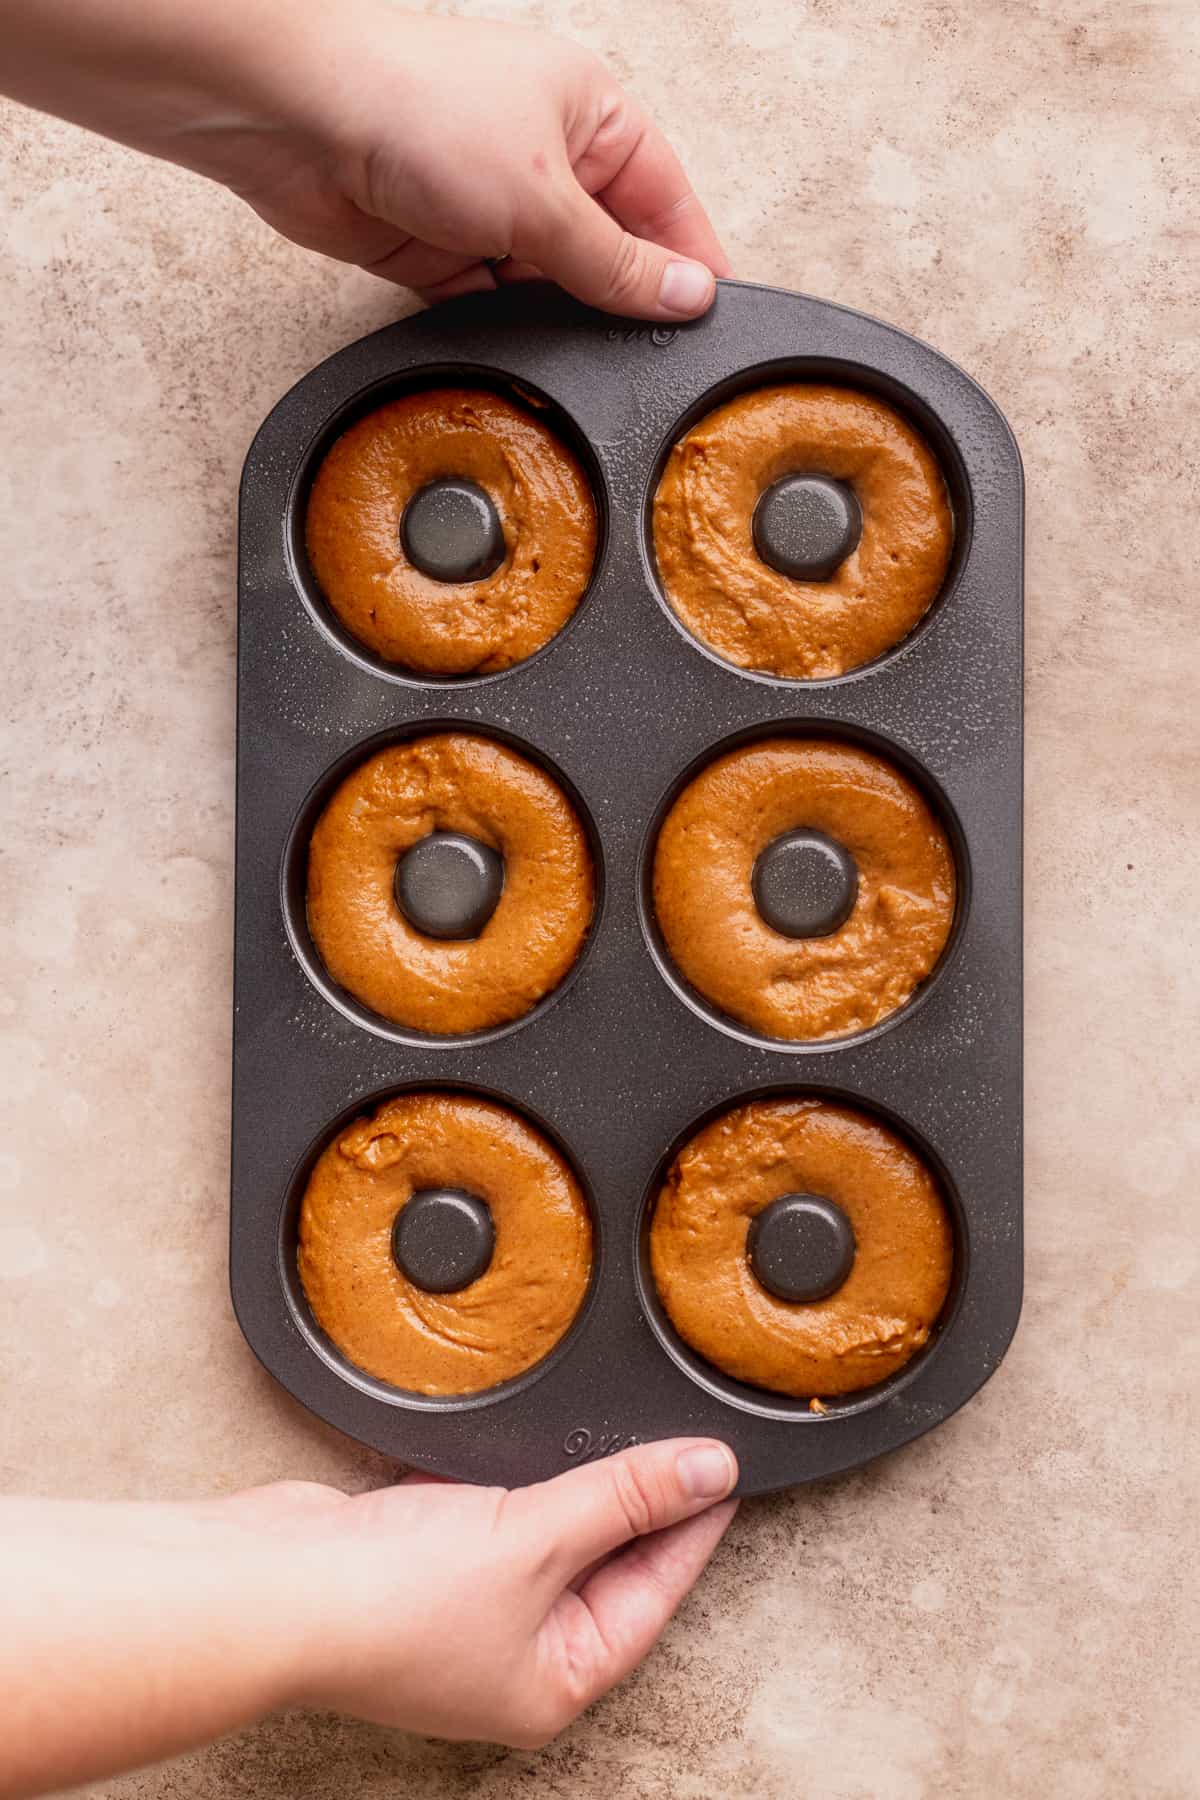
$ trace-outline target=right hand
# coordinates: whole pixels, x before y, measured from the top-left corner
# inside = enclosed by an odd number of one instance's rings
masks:
[[[288,1609],[301,1624],[287,1700],[334,1709],[425,1735],[493,1741],[524,1748],[541,1746],[637,1665],[698,1577],[737,1508],[727,1496],[737,1476],[733,1452],[711,1440],[676,1440],[633,1448],[524,1489],[472,1487],[412,1476],[391,1487],[348,1498],[332,1488],[285,1482],[216,1502],[213,1510],[263,1533],[264,1554],[285,1560],[278,1570],[293,1596]]]
[[[729,272],[717,237],[667,140],[594,56],[569,41],[506,24],[400,13],[385,0],[291,1],[282,28],[231,31],[216,119],[200,117],[159,152],[219,177],[285,237],[417,290],[430,301],[540,272],[595,307],[650,319],[677,320],[702,314],[714,299],[713,275]],[[264,0],[246,0],[251,28]]]

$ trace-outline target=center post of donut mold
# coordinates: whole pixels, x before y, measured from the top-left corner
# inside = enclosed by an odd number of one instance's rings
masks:
[[[400,519],[400,538],[407,558],[420,572],[437,581],[457,584],[484,580],[500,566],[506,554],[505,538],[498,512],[489,494],[474,481],[457,477],[436,479],[419,488],[406,505]]]
[[[817,582],[828,580],[855,549],[862,535],[862,512],[854,490],[844,482],[817,474],[795,473],[781,478],[763,491],[753,512],[752,535],[758,556],[777,571],[798,581]]]
[[[855,1235],[845,1212],[834,1202],[817,1194],[793,1193],[778,1197],[755,1216],[747,1234],[747,1257],[756,1279],[770,1293],[784,1301],[810,1303],[826,1299],[843,1286],[850,1273],[856,1253]]]
[[[800,827],[776,837],[757,857],[752,871],[751,884],[755,903],[764,922],[782,935],[795,938],[810,938],[830,935],[844,923],[855,906],[858,890],[858,869],[852,856],[843,846],[821,831]]]
[[[505,883],[504,858],[490,846],[467,834],[435,830],[416,842],[397,859],[394,881],[395,899],[402,914],[417,931],[438,939],[477,939],[496,909]]]
[[[495,1230],[491,1212],[485,1200],[465,1190],[453,1188],[429,1188],[416,1191],[396,1215],[392,1231],[392,1255],[400,1274],[424,1291],[437,1294],[457,1292],[481,1278],[491,1264],[495,1245]]]

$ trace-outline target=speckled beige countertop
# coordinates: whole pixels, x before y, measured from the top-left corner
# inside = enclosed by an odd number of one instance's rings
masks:
[[[552,23],[604,52],[674,134],[743,274],[847,301],[929,338],[983,381],[1016,427],[1028,476],[1028,1286],[1023,1328],[994,1382],[944,1429],[859,1476],[746,1506],[705,1581],[638,1676],[540,1754],[436,1745],[320,1716],[277,1719],[177,1764],[94,1788],[114,1800],[355,1800],[359,1796],[685,1800],[924,1800],[951,1795],[1160,1800],[1200,1794],[1194,1636],[1197,1314],[1200,708],[1197,111],[1200,17],[1191,1],[947,0],[550,0],[478,9]],[[263,1375],[234,1326],[226,1284],[233,785],[235,484],[254,425],[293,380],[334,348],[396,315],[395,292],[285,246],[223,192],[12,108],[0,113],[0,391],[4,598],[0,856],[0,1480],[6,1487],[92,1495],[182,1495],[293,1474],[363,1486],[384,1467],[309,1418]]]

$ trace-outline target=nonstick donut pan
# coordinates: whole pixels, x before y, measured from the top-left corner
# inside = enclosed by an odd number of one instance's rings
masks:
[[[397,1460],[467,1480],[525,1483],[636,1442],[681,1433],[717,1434],[735,1447],[746,1494],[852,1469],[936,1426],[978,1390],[999,1363],[1016,1326],[1021,1298],[1021,809],[1022,483],[1018,451],[1002,415],[976,384],[946,358],[900,331],[838,306],[779,290],[723,281],[709,316],[679,328],[620,322],[538,287],[459,301],[386,328],[332,356],[284,396],[260,428],[244,465],[240,518],[237,881],[230,1279],[239,1323],[263,1365],[313,1413]],[[658,822],[686,779],[727,745],[787,732],[841,738],[886,756],[923,790],[947,830],[957,863],[957,910],[948,949],[914,999],[871,1030],[815,1043],[768,1042],[709,1007],[677,974],[656,931],[648,876]],[[956,1272],[932,1339],[898,1374],[819,1409],[727,1378],[677,1338],[655,1295],[646,1246],[648,1209],[672,1154],[707,1119],[748,1098],[788,1093],[825,1095],[875,1114],[912,1142],[941,1179],[954,1226]],[[571,1331],[540,1365],[504,1385],[463,1398],[439,1399],[390,1387],[351,1366],[316,1325],[296,1273],[298,1202],[314,1160],[338,1129],[395,1093],[436,1088],[492,1096],[531,1119],[571,1161],[592,1207],[596,1251],[590,1293]],[[733,668],[691,638],[665,602],[655,563],[649,509],[669,447],[706,411],[738,392],[778,381],[825,381],[877,394],[910,419],[940,460],[955,517],[955,547],[943,590],[917,628],[888,654],[835,680],[781,680]],[[378,745],[443,726],[492,735],[550,769],[576,805],[591,838],[599,898],[587,946],[568,979],[521,1020],[474,1036],[438,1040],[385,1023],[336,987],[319,961],[305,922],[306,853],[313,822],[341,777]],[[424,679],[378,661],[339,626],[306,565],[303,512],[315,465],[347,424],[397,394],[445,385],[488,387],[532,407],[574,448],[594,488],[601,530],[593,581],[568,626],[526,662],[488,677]],[[478,499],[467,482],[409,522],[430,560],[445,554]],[[799,510],[761,521],[780,559],[814,555]],[[826,538],[854,528],[839,500],[813,483],[801,498]],[[420,1224],[431,1285],[439,1266],[435,1211]],[[788,907],[788,881],[767,868],[762,906]],[[836,847],[824,842],[825,882],[836,877]],[[827,891],[801,906],[838,907]]]

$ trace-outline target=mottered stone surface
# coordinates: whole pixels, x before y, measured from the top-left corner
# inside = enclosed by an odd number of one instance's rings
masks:
[[[1200,1793],[1193,1651],[1197,1310],[1196,886],[1200,868],[1195,506],[1198,196],[1193,144],[1200,32],[1182,0],[1045,5],[701,0],[521,0],[477,9],[556,26],[604,53],[674,136],[743,277],[805,289],[892,320],[957,359],[993,393],[1020,438],[1028,480],[1027,1289],[1023,1327],[990,1386],[941,1430],[864,1473],[745,1505],[706,1578],[636,1677],[542,1753],[434,1744],[317,1715],[277,1718],[170,1765],[95,1786],[105,1800],[628,1796],[632,1800],[931,1800],[949,1795],[1174,1800]],[[6,429],[0,474],[6,582],[0,772],[0,1481],[12,1491],[152,1497],[208,1493],[288,1474],[360,1487],[387,1479],[388,1466],[309,1417],[263,1375],[238,1333],[227,1295],[236,481],[254,426],[291,382],[335,348],[403,311],[402,295],[284,245],[223,192],[11,106],[0,111],[0,392]]]

